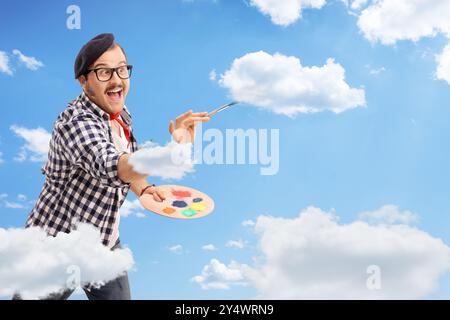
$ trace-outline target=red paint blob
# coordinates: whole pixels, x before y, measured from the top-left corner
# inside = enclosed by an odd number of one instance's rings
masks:
[[[191,197],[191,193],[188,191],[176,190],[172,190],[172,194],[176,197],[180,199],[181,198],[187,197]]]

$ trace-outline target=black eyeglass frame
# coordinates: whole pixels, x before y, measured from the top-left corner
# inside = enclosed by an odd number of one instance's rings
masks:
[[[105,82],[110,81],[115,71],[119,78],[125,80],[125,79],[129,79],[131,77],[133,66],[131,65],[123,65],[115,68],[113,68],[101,67],[92,69],[88,69],[86,75],[91,72],[94,72],[96,75],[98,81],[103,82]],[[107,69],[111,71],[111,75],[110,75],[109,79],[105,80],[100,80],[98,75],[97,71],[102,69]],[[121,77],[118,72],[118,68],[119,69],[124,67],[127,67],[128,73],[128,77]]]

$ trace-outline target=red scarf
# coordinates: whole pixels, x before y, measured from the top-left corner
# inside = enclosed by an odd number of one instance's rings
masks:
[[[123,128],[125,135],[126,138],[128,142],[128,146],[130,142],[130,133],[129,129],[123,122],[119,117],[121,113],[121,111],[120,111],[116,113],[110,113],[109,112],[110,120],[114,120],[118,122],[121,127]]]

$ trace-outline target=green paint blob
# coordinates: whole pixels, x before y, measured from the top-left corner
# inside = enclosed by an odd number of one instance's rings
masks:
[[[191,217],[197,214],[198,213],[194,210],[190,208],[182,210],[182,214],[187,217]]]

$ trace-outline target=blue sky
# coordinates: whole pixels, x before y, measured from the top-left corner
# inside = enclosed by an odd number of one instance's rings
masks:
[[[130,93],[126,102],[133,116],[134,130],[139,143],[152,139],[161,144],[169,142],[168,125],[170,120],[190,108],[199,111],[208,111],[232,98],[228,90],[209,78],[212,69],[221,74],[228,70],[235,59],[260,50],[299,58],[303,66],[323,66],[331,57],[345,69],[345,81],[351,88],[364,88],[366,105],[337,114],[328,111],[311,114],[298,113],[293,119],[246,103],[221,114],[202,128],[280,129],[280,169],[275,176],[261,176],[257,165],[197,165],[194,172],[176,183],[192,186],[207,193],[215,200],[216,210],[207,218],[190,221],[178,221],[150,214],[145,219],[131,215],[121,220],[121,239],[133,252],[137,269],[129,273],[133,299],[232,299],[251,298],[258,295],[256,286],[232,286],[227,290],[205,290],[189,279],[201,273],[202,268],[214,258],[226,264],[233,260],[252,266],[252,257],[261,255],[258,235],[242,225],[243,221],[265,215],[292,219],[310,205],[326,211],[334,210],[343,224],[353,223],[361,212],[376,210],[389,203],[419,215],[419,221],[415,227],[450,244],[448,205],[450,190],[448,183],[450,156],[449,148],[450,88],[449,83],[435,78],[436,56],[448,42],[445,36],[425,37],[416,42],[406,40],[390,45],[367,41],[357,24],[357,16],[350,14],[342,1],[330,1],[320,9],[303,9],[302,18],[285,27],[272,23],[269,17],[244,1],[207,0],[131,1],[126,3],[117,1],[40,1],[36,3],[6,0],[2,2],[0,12],[0,50],[9,53],[14,75],[0,72],[1,102],[0,150],[3,161],[0,165],[0,193],[7,194],[7,201],[20,203],[19,194],[26,195],[25,207],[14,209],[0,203],[0,228],[21,227],[39,194],[44,180],[40,172],[42,162],[14,161],[25,141],[11,130],[12,125],[33,129],[41,127],[50,132],[57,115],[82,91],[73,76],[73,61],[80,47],[97,33],[112,32],[126,51],[129,62],[134,66]],[[66,29],[66,7],[73,3],[81,8],[81,30]],[[14,48],[43,62],[44,66],[34,71],[28,69],[10,54]],[[445,274],[439,278],[439,288],[422,298],[448,299],[450,291],[450,277]],[[241,249],[226,246],[228,240],[244,240],[246,245]],[[219,249],[211,252],[200,249],[205,244],[213,244]],[[175,254],[168,249],[175,245],[182,245],[183,253]],[[149,177],[150,182],[160,184],[168,181]],[[127,200],[137,199],[130,193]]]

